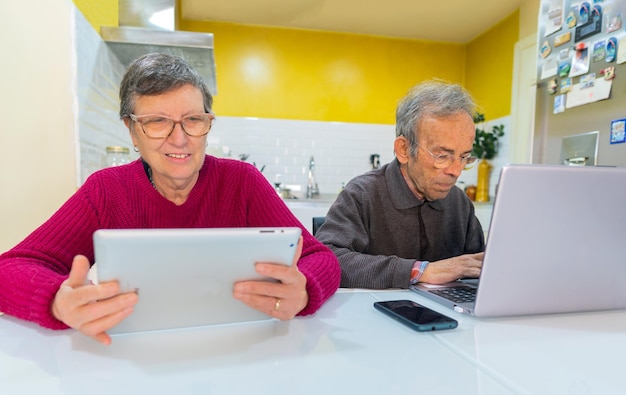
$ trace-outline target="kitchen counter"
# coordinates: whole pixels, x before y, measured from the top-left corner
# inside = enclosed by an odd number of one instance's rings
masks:
[[[293,198],[284,198],[283,200],[287,203],[295,203],[318,204],[332,204],[335,200],[337,196],[336,194],[321,194],[310,198],[305,198],[297,195]]]
[[[0,394],[44,393],[69,395],[89,393],[108,394],[146,393],[205,394],[311,394],[332,393],[383,394],[407,392],[413,378],[420,393],[483,395],[522,394],[624,394],[622,351],[626,352],[626,314],[625,310],[489,319],[479,319],[454,312],[409,290],[389,290],[383,291],[340,289],[316,314],[287,321],[276,320],[114,336],[112,345],[105,347],[74,330],[54,331],[6,315],[0,318]],[[452,317],[459,322],[457,329],[418,333],[381,314],[371,306],[377,300],[412,300]]]
[[[312,232],[312,217],[321,217],[325,216],[337,195],[331,194],[321,194],[313,198],[305,199],[300,198],[296,199],[283,199],[288,207],[301,223],[306,227],[309,232]]]

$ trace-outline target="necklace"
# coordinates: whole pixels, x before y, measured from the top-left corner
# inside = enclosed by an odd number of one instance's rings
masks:
[[[154,182],[153,179],[151,167],[148,166],[147,168],[147,172],[149,180],[154,189],[158,191],[157,187]]]

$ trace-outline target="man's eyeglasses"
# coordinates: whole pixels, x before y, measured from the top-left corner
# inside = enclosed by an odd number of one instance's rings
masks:
[[[434,161],[434,166],[439,169],[447,168],[453,164],[456,158],[455,156],[447,153],[441,154],[434,154],[428,149],[419,145],[417,146],[431,155]],[[469,155],[460,156],[459,159],[463,166],[463,170],[471,169],[476,162],[478,158],[474,156]]]
[[[180,124],[183,130],[188,136],[199,137],[206,135],[210,130],[214,116],[208,113],[202,113],[189,115],[177,121],[167,117],[159,115],[145,115],[137,116],[131,113],[129,116],[132,121],[139,123],[143,132],[149,137],[159,139],[163,139],[169,137],[172,133],[177,123]]]

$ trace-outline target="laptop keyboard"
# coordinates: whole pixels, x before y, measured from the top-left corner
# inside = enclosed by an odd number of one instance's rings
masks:
[[[428,291],[432,293],[440,296],[452,301],[456,303],[461,303],[474,302],[476,297],[476,288],[467,286],[457,286],[459,287],[454,287],[442,289],[433,289]]]

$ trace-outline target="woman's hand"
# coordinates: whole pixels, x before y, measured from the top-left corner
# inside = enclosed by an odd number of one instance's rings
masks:
[[[103,344],[108,345],[112,342],[106,331],[120,322],[133,312],[133,306],[138,302],[138,294],[131,293],[120,294],[119,284],[115,282],[108,282],[95,285],[88,282],[87,277],[90,266],[88,259],[84,256],[78,254],[73,261],[69,277],[61,284],[52,304],[52,313],[58,320]]]
[[[300,237],[294,258],[291,266],[264,262],[256,263],[256,271],[263,276],[276,279],[280,282],[258,281],[242,281],[235,284],[233,293],[234,297],[251,307],[281,320],[290,320],[308,305],[308,295],[306,289],[306,278],[296,267],[302,251],[303,238]]]

